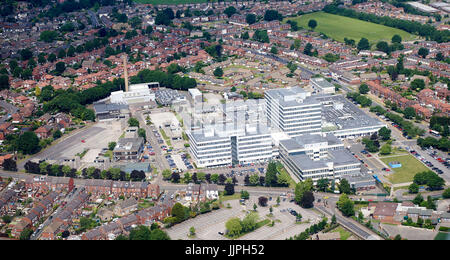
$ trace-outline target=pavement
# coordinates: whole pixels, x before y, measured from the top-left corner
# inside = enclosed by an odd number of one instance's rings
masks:
[[[276,219],[274,227],[264,226],[237,239],[240,240],[282,240],[297,235],[313,224],[318,223],[321,219],[318,213],[311,210],[303,209],[293,203],[285,202],[281,202],[279,207],[273,207],[273,217],[265,216],[270,213],[269,209],[269,205],[275,206],[276,202],[272,200],[268,202],[268,207],[258,207],[257,212],[261,220],[266,219]],[[231,208],[224,208],[201,215],[176,225],[166,230],[170,237],[175,240],[177,239],[208,240],[229,240],[217,232],[226,232],[225,223],[231,218],[236,217],[243,219],[247,214],[247,212],[253,212],[253,203],[257,203],[257,197],[250,196],[250,200],[246,202],[245,206],[239,204],[238,200],[225,201],[224,205],[230,204]],[[282,210],[288,208],[292,208],[301,214],[303,217],[302,221],[310,220],[309,223],[296,224],[294,216],[287,212]],[[193,239],[188,237],[190,227],[194,227],[196,231],[196,235]]]
[[[4,108],[6,110],[7,114],[1,118],[0,119],[0,124],[4,123],[5,121],[9,119],[8,114],[11,115],[19,111],[19,108],[18,108],[13,105],[9,103],[4,100],[0,100],[0,107]]]

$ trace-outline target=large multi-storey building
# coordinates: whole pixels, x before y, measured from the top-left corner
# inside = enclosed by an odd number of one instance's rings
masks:
[[[276,89],[265,91],[266,109],[267,121],[272,128],[281,130],[290,136],[298,136],[304,134],[317,134],[321,133],[322,119],[322,105],[316,98],[316,96],[311,96],[311,93],[307,92],[299,87],[292,87],[294,88]]]
[[[320,179],[338,179],[347,178],[351,176],[359,176],[361,173],[361,163],[348,152],[341,141],[333,135],[329,134],[324,136],[307,134],[302,136],[280,141],[280,157],[289,172],[300,180],[304,180],[310,178],[315,182]]]
[[[190,142],[190,151],[198,167],[212,167],[227,166],[235,164],[245,164],[263,162],[269,161],[272,157],[272,141],[270,131],[266,126],[259,124],[242,124],[238,125],[232,124],[223,124],[219,125],[209,126],[199,130],[186,131]]]

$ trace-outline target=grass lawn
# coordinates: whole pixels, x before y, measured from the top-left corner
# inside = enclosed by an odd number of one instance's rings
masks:
[[[440,232],[439,232],[434,239],[435,240],[450,240],[450,233]]]
[[[292,178],[285,168],[284,168],[282,164],[277,164],[277,170],[280,175],[287,179],[289,184],[289,188],[295,188],[296,184],[296,183]]]
[[[340,239],[343,240],[347,240],[352,234],[348,231],[343,228],[344,227],[339,226],[338,227],[331,231],[332,232],[339,232],[340,236]]]
[[[238,192],[239,193],[235,193],[232,195],[223,195],[222,191],[219,196],[220,201],[224,201],[233,200],[238,200],[242,197],[240,197],[240,193]]]
[[[208,1],[206,0],[135,0],[133,1],[139,4],[145,4],[164,5],[170,5],[181,4],[200,3],[204,3]]]
[[[401,156],[397,156],[385,158],[381,158],[379,159],[388,165],[389,162],[396,161],[400,162],[403,166],[400,168],[390,169],[395,173],[388,175],[388,179],[394,184],[409,182],[413,181],[414,175],[420,172],[426,171],[429,169],[411,155],[403,155]]]
[[[400,155],[405,155],[409,153],[405,150],[397,148],[399,147],[395,147],[393,148],[391,153],[387,155],[383,155],[379,154],[379,157],[386,157]]]
[[[379,41],[384,40],[390,43],[393,35],[397,34],[401,36],[404,41],[416,38],[415,36],[404,31],[394,28],[381,25],[360,20],[337,15],[330,14],[323,12],[317,12],[308,14],[297,17],[284,19],[284,23],[288,20],[293,20],[297,21],[298,25],[306,29],[309,29],[308,24],[309,20],[313,19],[317,21],[317,26],[315,29],[316,32],[320,32],[325,34],[329,37],[341,42],[344,42],[344,38],[354,39],[356,43],[363,37],[368,39],[370,43],[375,43]]]
[[[144,201],[139,203],[138,205],[139,209],[143,209],[148,208],[154,206],[154,203],[150,201],[144,200]]]

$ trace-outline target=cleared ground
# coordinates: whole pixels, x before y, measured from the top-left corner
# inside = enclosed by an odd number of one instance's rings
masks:
[[[153,113],[149,114],[150,117],[153,124],[158,128],[163,127],[166,123],[175,122],[173,123],[177,123],[179,122],[176,117],[172,112],[162,112],[158,113]]]
[[[81,153],[86,150],[99,151],[103,148],[107,148],[109,142],[117,142],[119,136],[123,133],[122,129],[122,125],[120,121],[109,121],[97,123],[91,127],[86,128],[75,134],[68,136],[63,140],[40,153],[35,157],[41,159],[57,160],[65,158],[73,158],[77,153]],[[83,160],[93,160],[96,156],[91,153]]]
[[[429,169],[411,155],[405,155],[401,156],[397,156],[381,158],[379,159],[387,165],[391,162],[397,161],[401,163],[403,167],[392,169],[394,173],[387,177],[393,184],[403,183],[412,181],[415,174],[428,170]]]
[[[394,28],[342,16],[330,14],[322,12],[317,12],[308,14],[292,18],[287,18],[283,21],[292,20],[297,21],[298,25],[306,29],[309,29],[308,24],[309,20],[313,19],[317,21],[317,26],[314,31],[320,32],[325,34],[329,37],[341,42],[344,42],[344,38],[353,39],[357,42],[363,37],[368,39],[372,44],[382,40],[390,42],[393,35],[397,34],[401,36],[403,40],[411,40],[415,38],[415,36],[404,31]]]

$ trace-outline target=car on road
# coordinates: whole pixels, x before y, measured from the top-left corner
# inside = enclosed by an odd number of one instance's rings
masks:
[[[218,234],[220,235],[224,235],[224,233],[219,231]]]

